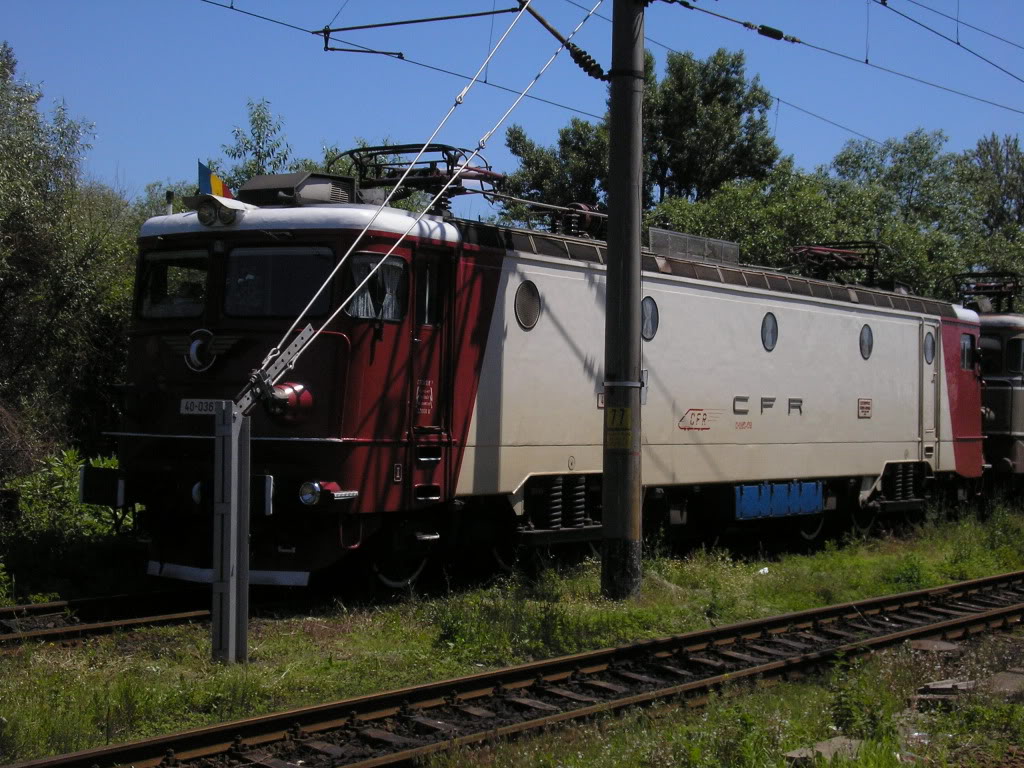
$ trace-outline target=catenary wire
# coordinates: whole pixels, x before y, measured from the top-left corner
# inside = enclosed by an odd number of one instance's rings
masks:
[[[270,17],[241,9],[236,7],[232,4],[228,5],[212,0],[201,0],[199,1],[226,10],[234,11],[257,19],[305,33],[309,33],[312,31],[302,27]],[[378,51],[369,47],[339,39],[337,40],[356,49],[351,52],[361,52],[379,54],[388,56],[394,58],[401,58],[400,54]]]
[[[313,34],[321,34],[325,31],[330,33],[350,31],[386,28],[444,21],[460,20],[470,18],[477,18],[485,16],[492,16],[508,13],[517,13],[520,7],[511,7],[498,10],[487,11],[427,18],[410,19],[390,22],[384,22],[344,27],[333,29],[329,28]]]
[[[477,148],[464,159],[452,175],[390,248],[349,295],[294,354],[289,365],[294,365],[299,358],[362,289],[437,202],[479,155],[489,140],[525,98],[530,90],[540,79],[562,51],[600,6],[604,0],[598,0],[593,7],[559,46],[496,122],[478,141]],[[410,162],[405,174],[396,184],[376,213],[381,211],[437,133],[436,130],[414,160]],[[367,225],[342,259],[349,255],[370,225]],[[530,4],[531,0],[524,0],[521,11],[517,16],[517,21]],[[322,292],[340,266],[340,262],[317,294]],[[495,47],[495,52],[516,23],[514,22]],[[280,346],[298,324],[300,317],[281,341]],[[493,51],[478,72],[478,76],[493,55]]]
[[[742,26],[772,39],[781,40],[797,44],[834,56],[928,86],[1015,113],[1024,115],[1024,109],[1013,107],[930,81],[873,63],[863,61],[853,56],[821,46],[816,45],[790,35],[784,35],[781,31],[762,25],[758,25],[695,6],[687,0],[664,0],[666,2],[713,16],[720,19]]]
[[[773,98],[791,107],[857,136],[878,143],[876,140],[835,121],[821,116],[804,108],[798,106],[793,103],[771,94]],[[645,35],[645,40],[650,43],[673,53],[680,53],[680,51],[666,44]],[[580,9],[586,10],[586,8],[575,0],[564,0],[568,3]],[[601,14],[594,14],[599,18],[610,23],[612,19]]]
[[[210,0],[199,0],[203,2],[227,10],[231,10],[284,27],[299,31],[305,34],[314,33],[322,34],[322,30],[311,30],[276,19],[246,11],[239,8]],[[471,76],[452,70],[407,57],[384,53],[391,58],[401,61],[432,71],[469,81]],[[539,102],[583,116],[601,120],[603,116],[548,99],[531,94],[526,97],[533,101]],[[518,93],[518,90],[482,79],[480,82],[492,88],[510,93]],[[332,37],[330,39],[373,53],[380,53],[371,48]]]
[[[969,28],[988,36],[1019,49],[1024,50],[1024,46],[1018,43],[998,35],[982,28],[963,21],[960,18],[952,16],[915,0],[907,0],[905,1],[945,18],[949,20],[954,21],[959,25]]]
[[[905,13],[902,12],[888,4],[888,0],[874,0],[872,1],[884,7],[908,21],[949,42],[988,64],[998,70],[1018,81],[1024,84],[1024,79],[1007,69],[977,52],[967,46]]]
[[[351,0],[344,0],[344,1],[330,21],[326,26],[328,27],[332,26],[337,19],[348,5]]]
[[[521,19],[533,0],[524,0],[522,7],[480,66],[471,80],[457,95],[454,102],[400,178],[396,182],[362,230],[352,243],[306,306],[282,337],[276,347],[272,348],[263,362],[262,367],[267,366],[278,354],[290,335],[304,318],[320,296],[329,285],[370,228],[404,182],[428,147],[464,100],[492,59]],[[336,311],[299,350],[292,362],[296,360],[301,353],[337,315]],[[379,264],[367,277],[367,279],[379,268]],[[420,221],[419,217],[410,228]],[[352,296],[341,306],[344,307]]]

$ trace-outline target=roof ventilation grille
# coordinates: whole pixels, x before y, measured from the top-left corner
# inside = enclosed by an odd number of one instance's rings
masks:
[[[721,240],[685,234],[663,229],[651,227],[649,231],[650,245],[651,250],[660,255],[690,260],[724,263],[739,263],[739,244]]]
[[[287,174],[263,175],[255,176],[239,189],[237,198],[243,202],[259,206],[296,206],[352,202],[355,196],[355,179],[350,177],[308,172],[298,172]]]

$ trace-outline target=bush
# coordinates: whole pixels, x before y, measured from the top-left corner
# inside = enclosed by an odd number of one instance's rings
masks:
[[[79,471],[84,462],[76,450],[67,449],[46,457],[37,471],[9,480],[2,489],[18,494],[17,512],[0,519],[0,564],[6,566],[7,577],[0,577],[0,598],[13,599],[16,585],[19,594],[100,588],[96,581],[112,580],[121,589],[120,579],[134,571],[142,568],[130,558],[135,542],[125,534],[132,528],[130,511],[79,503],[78,498]],[[100,466],[117,466],[114,458],[99,458],[91,463]],[[131,569],[119,576],[118,570]]]

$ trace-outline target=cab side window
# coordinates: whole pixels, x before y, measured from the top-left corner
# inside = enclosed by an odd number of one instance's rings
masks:
[[[1003,348],[1001,339],[996,336],[982,336],[980,340],[980,344],[982,371],[983,375],[991,376],[1003,374]]]
[[[407,304],[408,280],[405,261],[397,257],[388,257],[378,270],[373,271],[382,258],[383,254],[371,253],[356,253],[351,256],[346,281],[346,297],[369,276],[368,281],[349,302],[345,308],[346,313],[353,318],[390,321],[399,322],[405,317]]]
[[[961,368],[964,370],[973,370],[975,358],[974,343],[974,337],[970,334],[962,334],[960,341],[960,356]]]

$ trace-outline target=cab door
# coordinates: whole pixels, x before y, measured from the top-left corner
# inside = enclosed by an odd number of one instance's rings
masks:
[[[412,509],[443,501],[448,493],[447,483],[450,448],[450,412],[447,355],[446,311],[448,296],[447,265],[441,254],[421,250],[415,254],[413,266],[414,313],[411,328],[411,374],[409,405],[410,411],[410,452],[407,467]]]
[[[941,381],[942,349],[938,325],[929,321],[921,323],[920,332],[919,364],[920,368],[920,459],[938,462],[938,446],[937,411],[940,400],[939,389]]]

